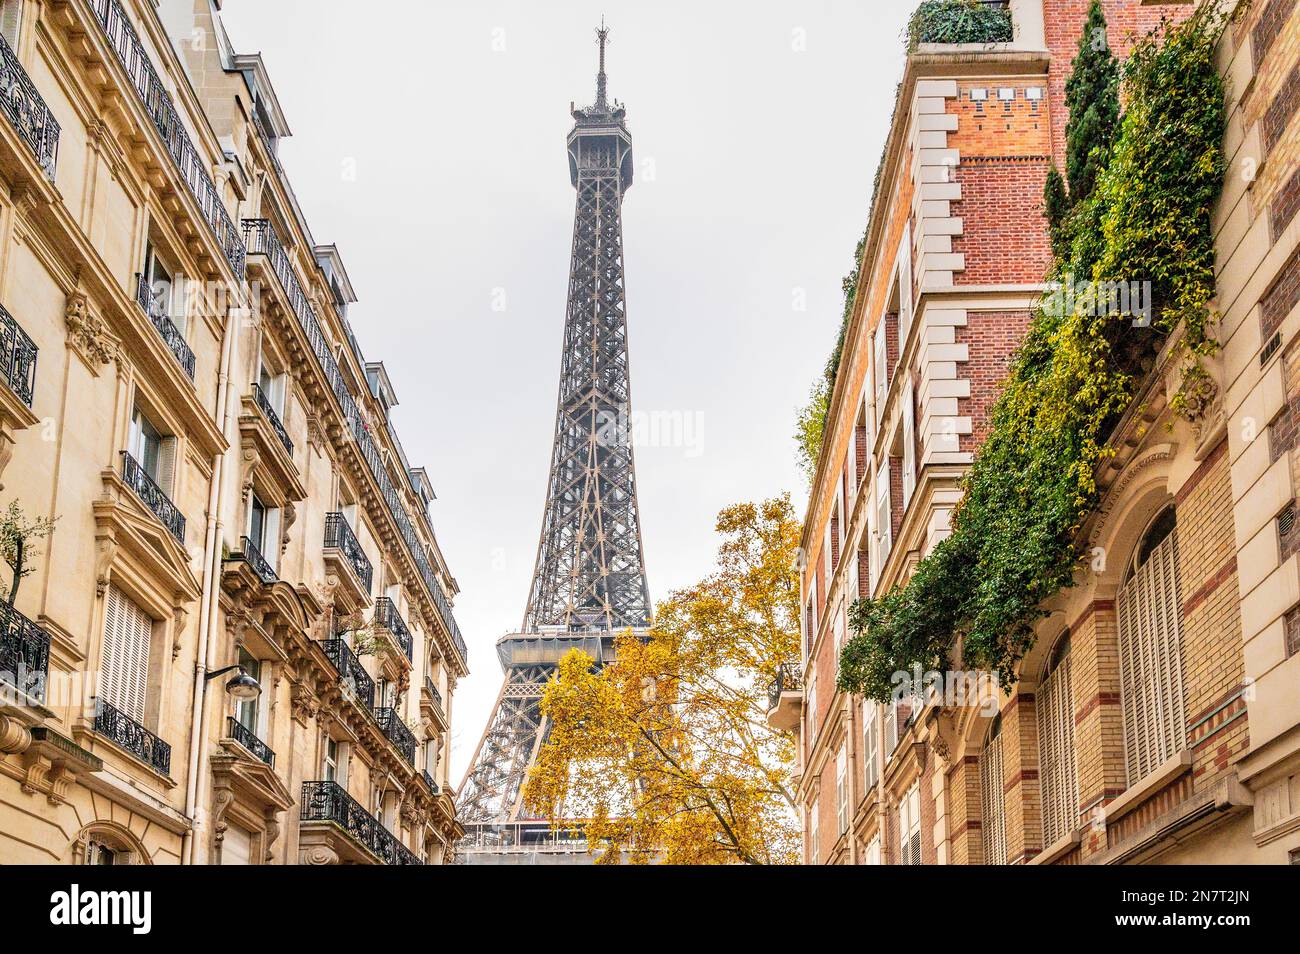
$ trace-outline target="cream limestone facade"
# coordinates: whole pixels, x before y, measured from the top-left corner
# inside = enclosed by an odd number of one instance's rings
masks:
[[[260,57],[238,54],[221,26],[220,0],[1,0],[0,171],[0,505],[16,501],[27,520],[55,520],[12,604],[0,600],[0,863],[410,864],[447,862],[460,833],[446,775],[452,700],[468,661],[450,606],[457,589],[429,522],[429,477],[407,461],[389,416],[398,399],[382,363],[364,360],[347,320],[356,297],[337,248],[314,239],[275,153],[289,129]],[[261,695],[241,699],[241,685],[256,680]]]
[[[1300,531],[1296,518],[1300,409],[1300,2],[1280,0],[1242,4],[1218,51],[1228,95],[1227,180],[1215,214],[1220,352],[1208,363],[1213,382],[1187,416],[1168,407],[1179,378],[1166,350],[1109,440],[1116,453],[1098,475],[1103,504],[1084,529],[1088,558],[1073,587],[1051,599],[1015,686],[990,708],[938,704],[881,706],[836,691],[835,675],[848,601],[898,585],[948,531],[948,517],[971,434],[978,436],[987,401],[976,401],[981,372],[1002,368],[1025,319],[1024,276],[1011,274],[1026,252],[996,256],[1019,237],[1042,232],[1041,181],[977,172],[981,150],[1010,170],[1014,154],[1061,161],[1063,105],[1059,97],[1088,4],[1042,0],[1043,17],[1006,48],[920,49],[909,58],[805,530],[805,650],[801,690],[775,694],[771,721],[800,732],[807,861],[816,863],[957,864],[1299,863],[1300,843]],[[1112,45],[1161,14],[1184,16],[1189,7],[1106,0]],[[1016,110],[1018,75],[1041,74],[1049,141]],[[990,125],[971,88],[1008,88],[1005,122]],[[911,235],[913,293],[898,295],[899,235]],[[1037,4],[1012,4],[1015,17],[1034,15]],[[957,148],[928,165],[926,150]],[[984,334],[968,333],[983,308]],[[994,265],[974,279],[987,253]]]

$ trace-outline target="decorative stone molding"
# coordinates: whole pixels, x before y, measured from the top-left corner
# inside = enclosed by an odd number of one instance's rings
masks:
[[[87,296],[79,291],[68,295],[65,310],[65,324],[67,328],[69,345],[81,358],[94,375],[98,375],[99,367],[106,365],[118,358],[120,353],[120,341],[109,329],[107,322],[91,310]]]

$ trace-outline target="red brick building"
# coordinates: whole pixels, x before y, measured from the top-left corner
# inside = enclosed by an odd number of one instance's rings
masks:
[[[769,718],[800,735],[806,859],[809,863],[1103,863],[1153,861],[1295,861],[1300,845],[1300,532],[1295,527],[1295,421],[1300,419],[1300,250],[1300,67],[1298,0],[1266,0],[1244,9],[1221,43],[1221,68],[1229,80],[1228,182],[1216,213],[1222,352],[1210,361],[1215,400],[1195,422],[1176,417],[1168,407],[1173,369],[1162,360],[1110,440],[1118,453],[1099,477],[1104,503],[1087,528],[1089,542],[1106,559],[1051,603],[1013,689],[989,708],[881,706],[836,691],[836,669],[852,600],[900,585],[943,536],[1011,354],[1024,333],[1050,257],[1041,194],[1049,165],[1064,168],[1065,84],[1082,32],[1089,0],[1012,0],[1013,41],[986,45],[922,44],[908,56],[873,207],[856,297],[805,524],[803,690],[784,692]],[[1134,35],[1191,6],[1105,0],[1109,43],[1121,55]]]

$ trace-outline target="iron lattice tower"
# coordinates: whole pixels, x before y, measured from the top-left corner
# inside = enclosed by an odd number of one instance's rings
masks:
[[[621,205],[633,177],[632,145],[622,105],[607,98],[605,57],[608,29],[597,30],[600,55],[594,106],[571,110],[575,124],[567,139],[570,176],[577,195],[553,453],[541,533],[522,631],[499,640],[496,648],[505,673],[504,685],[459,794],[458,814],[467,831],[459,857],[468,862],[580,858],[582,845],[556,840],[545,821],[530,817],[520,802],[524,780],[548,729],[539,707],[542,689],[567,650],[581,647],[600,663],[611,659],[615,633],[630,629],[643,633],[650,624],[651,608],[641,542],[630,421],[630,402]]]

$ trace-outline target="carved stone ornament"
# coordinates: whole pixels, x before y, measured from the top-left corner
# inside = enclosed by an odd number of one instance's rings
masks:
[[[96,366],[106,365],[118,357],[120,350],[120,342],[111,332],[103,319],[91,311],[87,296],[79,292],[68,295],[65,311],[65,319],[69,343],[93,370]]]

